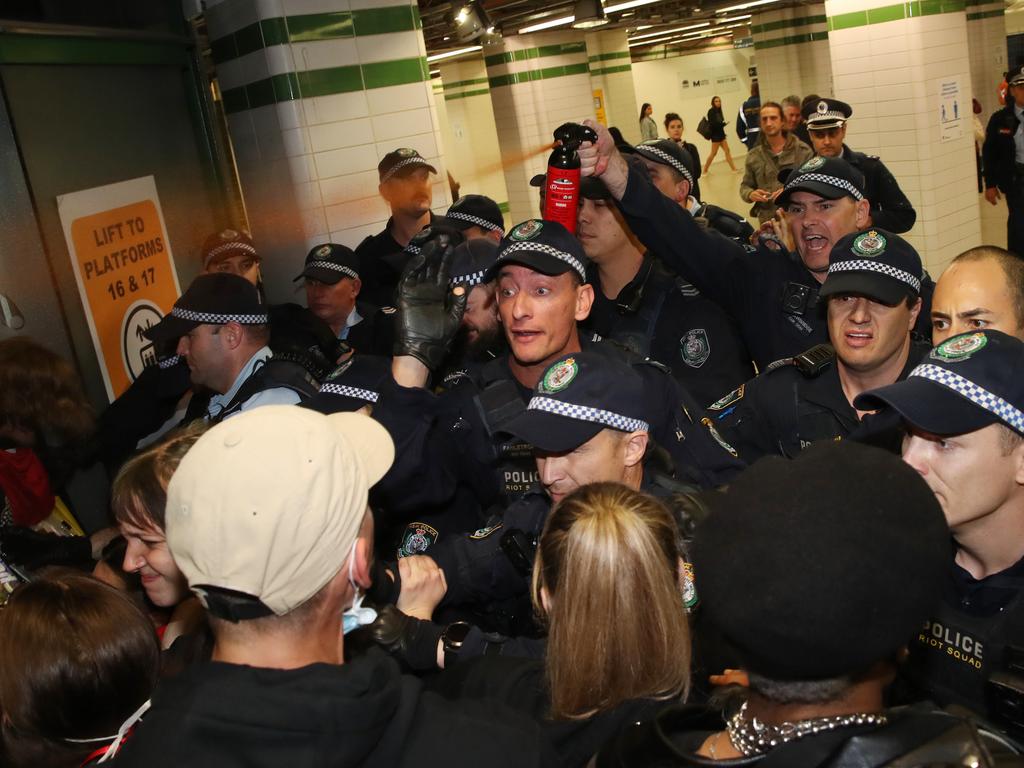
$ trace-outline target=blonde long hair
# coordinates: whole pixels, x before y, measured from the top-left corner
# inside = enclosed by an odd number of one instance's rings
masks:
[[[541,537],[533,573],[532,592],[535,608],[548,627],[546,670],[551,699],[551,716],[556,719],[585,718],[633,699],[685,696],[690,680],[690,635],[678,581],[679,561],[676,526],[670,513],[658,500],[616,483],[596,483],[577,489],[552,510]],[[540,597],[545,590],[547,607]]]

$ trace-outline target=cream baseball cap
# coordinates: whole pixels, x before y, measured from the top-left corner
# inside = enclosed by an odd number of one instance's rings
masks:
[[[270,405],[253,409],[218,424],[195,443],[176,470],[168,487],[166,534],[171,553],[189,584],[214,615],[235,620],[273,614],[284,615],[306,602],[337,574],[348,557],[366,512],[368,489],[382,478],[394,460],[394,444],[382,425],[359,412],[326,415],[290,405]],[[234,610],[240,600],[244,610]]]

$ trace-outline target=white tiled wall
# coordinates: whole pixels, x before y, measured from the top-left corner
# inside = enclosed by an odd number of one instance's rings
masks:
[[[591,75],[591,88],[603,92],[605,113],[608,126],[617,126],[623,133],[624,137],[631,141],[639,141],[638,109],[633,77],[631,70],[601,75]],[[628,37],[625,29],[586,33],[587,57],[616,52],[628,53]],[[630,58],[615,58],[590,63],[591,70],[623,66],[630,64]]]
[[[1005,16],[997,16],[988,18],[967,21],[968,43],[974,96],[981,102],[982,108],[981,118],[983,126],[988,116],[999,107],[997,92],[1003,74],[1007,69],[1005,38],[1007,34]],[[991,5],[970,7],[972,13],[1001,9],[1004,3],[999,2]]]
[[[831,58],[829,52],[829,42],[825,40],[767,47],[758,47],[759,42],[826,30],[826,23],[789,27],[754,33],[758,77],[762,101],[771,100],[780,102],[789,95],[804,96],[814,93],[823,96],[833,95]],[[755,13],[750,23],[755,26],[825,15],[825,4],[819,4]]]

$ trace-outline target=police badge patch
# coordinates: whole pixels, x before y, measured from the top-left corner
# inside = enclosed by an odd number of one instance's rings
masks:
[[[683,361],[692,368],[699,368],[706,362],[710,355],[710,344],[705,328],[689,329],[680,339],[680,351]]]
[[[538,392],[545,394],[553,394],[565,389],[578,374],[578,366],[574,359],[570,357],[552,366],[545,374],[538,386]]]
[[[720,411],[739,401],[744,396],[745,384],[743,384],[707,407],[711,411]]]
[[[821,167],[825,164],[825,158],[821,156],[817,156],[808,160],[800,167],[799,171],[804,172],[813,171]]]
[[[816,106],[816,110],[818,114],[824,114],[828,112],[828,104],[823,100],[818,102]]]
[[[929,356],[933,359],[940,359],[951,362],[967,359],[974,353],[985,347],[987,343],[987,337],[981,332],[952,338],[943,342],[930,352]]]
[[[887,242],[884,236],[874,230],[858,235],[852,245],[852,250],[859,255],[866,257],[874,257],[879,255],[884,252]]]
[[[414,149],[408,148],[400,148],[394,151],[401,157],[407,158],[417,156],[418,152]]]
[[[531,239],[537,235],[543,229],[543,223],[539,220],[528,220],[515,227],[509,234],[510,239],[518,241],[523,241]]]
[[[438,538],[438,531],[431,526],[420,522],[413,522],[408,525],[397,553],[398,559],[414,555],[423,554]]]
[[[683,575],[684,579],[683,594],[683,601],[686,612],[691,613],[695,609],[699,602],[699,598],[696,586],[693,566],[690,562],[684,561],[683,566]]]
[[[331,249],[330,245],[325,244],[317,249],[314,255],[318,258],[325,258],[331,255]]]
[[[239,233],[232,229],[225,229],[219,233],[219,237],[223,240],[230,240],[238,237]]]

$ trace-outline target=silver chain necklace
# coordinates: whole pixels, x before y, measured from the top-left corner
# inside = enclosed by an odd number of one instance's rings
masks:
[[[766,724],[755,718],[747,719],[747,704],[745,701],[738,711],[728,720],[726,729],[733,747],[746,756],[761,754],[781,744],[820,733],[846,727],[866,725],[884,725],[888,718],[882,714],[861,713],[846,715],[816,718],[791,722],[787,721],[775,726]]]

